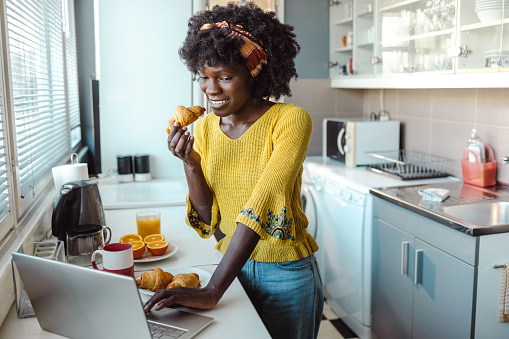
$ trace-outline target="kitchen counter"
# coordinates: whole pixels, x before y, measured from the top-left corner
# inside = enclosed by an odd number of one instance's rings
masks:
[[[114,180],[110,184],[112,178],[98,180],[98,185],[104,209],[148,208],[157,207],[180,206],[185,205],[185,199],[187,191],[187,182],[183,179],[154,179],[150,181],[142,182],[135,181],[127,183],[119,183]]]
[[[303,179],[303,183],[310,183],[317,179],[306,177],[308,172],[322,173],[322,181],[327,176],[332,176],[334,180],[362,193],[368,193],[370,188],[376,188],[418,185],[426,183],[440,183],[452,181],[458,181],[459,179],[451,176],[447,177],[410,180],[402,180],[396,177],[384,174],[377,173],[369,169],[365,166],[352,167],[348,167],[342,162],[321,156],[310,156],[306,158],[304,165],[305,169]]]
[[[483,188],[465,184],[461,181],[448,182],[402,187],[374,188],[370,189],[370,193],[394,204],[423,216],[446,226],[471,236],[480,236],[484,235],[509,232],[509,224],[497,225],[490,226],[473,224],[459,218],[449,215],[443,211],[443,207],[461,204],[488,201],[509,201],[509,191],[506,186],[500,185],[487,188]],[[449,190],[449,195],[443,202],[435,202],[423,199],[418,190],[427,188],[441,188]]]
[[[170,243],[174,243],[178,248],[177,253],[163,260],[135,265],[135,272],[139,272],[151,270],[155,267],[167,268],[172,267],[196,266],[213,273],[223,254],[214,249],[216,242],[214,237],[203,239],[199,237],[195,231],[185,224],[184,217],[186,210],[185,205],[176,207],[159,207],[153,208],[161,212],[161,232]],[[216,307],[209,310],[192,310],[193,312],[213,317],[215,321],[198,334],[196,338],[271,338],[237,278],[236,278]],[[0,338],[38,339],[47,338],[63,338],[58,335],[44,331],[40,327],[36,318],[17,319],[14,304],[0,329]],[[107,224],[112,229],[112,242],[117,241],[123,234],[136,233],[135,213],[142,209],[105,210]],[[143,302],[149,299],[146,295],[140,294]]]

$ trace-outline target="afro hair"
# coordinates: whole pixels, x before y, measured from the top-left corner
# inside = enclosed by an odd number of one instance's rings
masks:
[[[267,55],[267,63],[256,77],[254,92],[254,97],[261,99],[273,98],[277,100],[282,96],[291,96],[290,81],[293,77],[297,78],[297,74],[294,59],[300,50],[300,46],[296,40],[296,36],[291,25],[281,23],[274,12],[266,12],[251,2],[241,6],[231,2],[225,6],[216,5],[211,10],[201,11],[189,19],[187,36],[182,46],[179,50],[179,56],[196,78],[198,72],[206,63],[214,68],[221,64],[228,65],[245,64],[240,52],[240,46],[245,42],[239,37],[229,38],[217,27],[205,30],[199,30],[206,23],[212,24],[223,21],[233,24],[240,25],[259,40]]]

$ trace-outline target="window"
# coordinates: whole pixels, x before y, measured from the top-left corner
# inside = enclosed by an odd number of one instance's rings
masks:
[[[78,73],[76,46],[76,35],[74,17],[74,1],[70,0],[63,4],[68,6],[64,10],[64,32],[65,36],[66,66],[67,82],[68,100],[70,124],[70,130],[71,146],[73,149],[80,143],[81,139],[80,109],[79,102]]]
[[[74,24],[74,8],[72,0],[5,0],[6,43],[7,67],[6,87],[7,107],[6,113],[12,135],[10,137],[10,158],[14,160],[12,179],[12,188],[16,194],[17,217],[21,216],[52,180],[51,168],[61,164],[68,158],[72,151],[72,147],[77,145],[82,137],[78,134],[73,134],[73,139],[71,144],[71,129],[79,129],[79,107],[76,50]]]
[[[3,67],[1,67],[0,72],[1,76],[0,81],[0,155],[0,239],[2,239],[5,235],[14,225],[14,214],[11,210],[12,195],[10,188],[12,184],[11,179],[10,162],[8,156],[8,148],[9,146],[7,138],[7,128],[5,102],[5,97],[4,93],[5,88],[4,84]],[[0,66],[2,63],[0,59]]]

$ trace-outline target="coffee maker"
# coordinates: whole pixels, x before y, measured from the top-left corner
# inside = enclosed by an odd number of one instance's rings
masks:
[[[90,180],[75,180],[77,181],[67,182],[61,186],[60,193],[55,203],[52,218],[52,231],[53,235],[64,242],[68,261],[76,257],[76,261],[80,261],[85,264],[93,252],[109,242],[111,235],[111,231],[108,227],[104,227],[105,223],[105,218],[103,206],[96,181]],[[105,233],[109,233],[109,237],[106,240]]]

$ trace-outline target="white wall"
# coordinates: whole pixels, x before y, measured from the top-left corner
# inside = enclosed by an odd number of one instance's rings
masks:
[[[151,174],[153,178],[177,178],[184,176],[181,161],[171,155],[167,148],[167,136],[165,128],[177,105],[192,106],[192,82],[190,73],[178,57],[178,49],[185,37],[188,19],[192,14],[192,0],[99,0],[100,78],[100,128],[102,172],[117,168],[116,158],[118,154],[146,153],[150,155]]]

